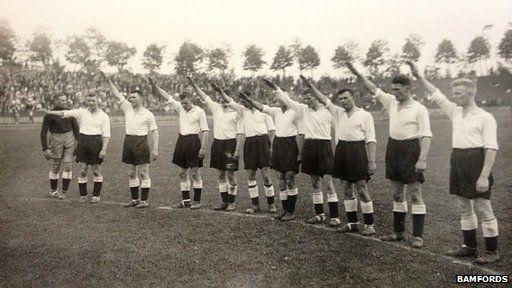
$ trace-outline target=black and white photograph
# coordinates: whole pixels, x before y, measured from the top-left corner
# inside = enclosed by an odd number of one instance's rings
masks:
[[[145,0],[0,0],[0,287],[368,287],[510,287],[512,271],[512,49],[512,0],[422,0],[359,1],[337,0],[217,0],[211,1]]]

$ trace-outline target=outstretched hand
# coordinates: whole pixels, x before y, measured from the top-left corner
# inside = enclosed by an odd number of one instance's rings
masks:
[[[249,96],[243,92],[239,92],[238,95],[245,100],[249,100]]]
[[[191,86],[195,87],[196,85],[195,81],[189,76],[186,77],[189,82]]]
[[[209,81],[211,82],[209,82],[211,86],[215,91],[219,93],[223,93],[222,87],[221,89],[217,84],[214,84],[216,83]]]
[[[347,61],[346,60],[345,65],[353,74],[357,74],[357,71],[351,62]]]
[[[417,67],[413,62],[409,61],[405,61],[405,62],[410,68],[411,72],[414,77],[418,78],[420,77],[419,72]]]
[[[304,84],[305,85],[309,88],[312,88],[312,84],[311,83],[305,76],[301,74],[300,77],[302,81]]]
[[[108,81],[110,80],[106,74],[101,70],[99,70],[99,74],[104,81]]]
[[[268,86],[272,89],[275,90],[277,90],[277,87],[273,82],[266,78],[263,78],[262,81]]]

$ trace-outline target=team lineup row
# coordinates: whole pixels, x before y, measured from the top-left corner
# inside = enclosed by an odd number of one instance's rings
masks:
[[[236,172],[238,168],[239,157],[243,157],[252,205],[245,213],[261,212],[256,174],[259,168],[263,181],[268,213],[276,213],[274,187],[270,174],[271,168],[278,172],[278,188],[283,211],[273,217],[286,222],[294,219],[298,190],[294,180],[299,170],[311,177],[313,203],[315,215],[306,221],[311,224],[320,224],[326,221],[324,210],[324,190],[327,196],[330,226],[341,226],[338,197],[334,189],[332,177],[338,178],[342,183],[347,224],[338,228],[339,232],[359,232],[367,237],[375,234],[373,205],[367,184],[376,168],[375,157],[376,146],[374,120],[370,113],[356,106],[351,89],[341,89],[331,100],[301,75],[305,88],[303,92],[304,103],[299,103],[274,83],[264,80],[280,103],[280,107],[271,107],[255,101],[248,92],[239,92],[237,103],[218,85],[211,83],[212,87],[221,97],[216,102],[198,86],[192,78],[188,79],[197,96],[206,103],[213,116],[213,139],[210,166],[218,170],[218,187],[222,202],[215,210],[236,210],[235,199],[237,192]],[[449,193],[456,197],[460,212],[464,245],[447,253],[455,257],[474,257],[479,265],[498,261],[498,224],[493,212],[490,198],[493,179],[491,171],[498,150],[496,121],[492,115],[477,106],[475,100],[477,89],[475,80],[463,77],[452,82],[452,102],[419,73],[415,63],[407,62],[413,75],[429,92],[428,100],[436,103],[451,120],[453,127]],[[426,210],[422,195],[422,186],[432,135],[427,108],[412,98],[411,91],[411,79],[404,75],[396,75],[392,80],[391,94],[378,88],[349,62],[346,67],[362,82],[364,86],[385,108],[389,116],[389,136],[386,152],[386,178],[391,181],[393,189],[393,233],[379,237],[384,241],[405,241],[405,219],[408,212],[407,193],[411,196],[412,231],[411,246],[418,249],[424,246],[423,232]],[[87,172],[90,165],[94,176],[92,204],[99,202],[102,183],[101,164],[106,153],[110,135],[109,116],[98,107],[96,95],[88,94],[86,98],[86,108],[71,110],[64,108],[66,96],[55,96],[54,109],[46,110],[41,131],[41,141],[45,157],[53,162],[50,173],[51,196],[64,198],[72,177],[71,168],[77,138],[76,159],[80,166],[78,181],[81,202],[87,201]],[[205,111],[192,103],[193,93],[184,90],[176,99],[149,79],[154,93],[167,98],[171,109],[179,114],[179,134],[172,160],[180,169],[180,187],[182,199],[177,208],[200,209],[203,184],[200,172],[206,154],[209,131]],[[132,198],[126,207],[147,208],[151,182],[148,165],[158,157],[158,131],[154,115],[142,105],[142,91],[132,90],[125,99],[108,77],[102,73],[125,115],[126,135],[123,146],[122,161],[129,166],[129,186]],[[480,256],[477,250],[477,238],[478,218],[477,211],[481,219],[486,252]],[[331,128],[334,128],[337,145],[334,154],[331,147]],[[62,170],[62,190],[58,191],[59,170]],[[357,219],[358,205],[363,215],[363,224]]]

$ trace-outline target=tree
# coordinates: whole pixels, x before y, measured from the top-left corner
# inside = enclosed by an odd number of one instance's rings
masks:
[[[208,71],[212,71],[217,70],[222,74],[224,70],[228,69],[228,60],[229,48],[224,49],[222,48],[215,48],[207,52],[208,64]]]
[[[447,70],[446,76],[451,75],[450,66],[450,64],[454,63],[458,60],[457,53],[451,41],[447,39],[443,39],[440,43],[437,48],[437,51],[435,57],[435,62],[438,63],[445,63],[446,65],[446,72]]]
[[[400,67],[402,63],[401,58],[399,54],[395,54],[390,58],[386,60],[385,61],[387,67],[386,68],[384,72],[384,76],[392,77],[400,73]]]
[[[261,69],[266,62],[262,59],[264,55],[264,54],[263,50],[259,47],[253,44],[252,44],[245,49],[244,54],[245,62],[244,60],[243,69],[246,70],[251,71],[254,73]]]
[[[196,65],[202,61],[204,56],[203,50],[197,45],[186,40],[181,46],[177,55],[176,55],[174,60],[176,65],[175,69],[177,74],[181,76],[187,76],[195,72],[196,72]]]
[[[293,64],[294,57],[293,57],[291,49],[287,49],[285,46],[281,45],[278,49],[274,57],[273,62],[270,68],[271,70],[276,71],[280,70],[283,74],[283,78],[284,78],[286,74],[285,72],[286,68],[291,67]]]
[[[372,42],[366,55],[366,60],[362,63],[367,67],[370,74],[376,77],[381,76],[379,73],[379,67],[385,63],[385,55],[389,50],[387,41],[379,39]]]
[[[488,59],[490,56],[490,45],[486,39],[482,36],[476,36],[472,41],[468,49],[467,54],[467,58],[469,63],[473,64],[477,62],[481,63],[480,64],[480,73],[483,74],[483,69],[482,65],[483,60]]]
[[[12,30],[8,22],[4,19],[0,19],[0,64],[8,63],[13,61],[13,55],[16,50],[15,46],[16,36]]]
[[[406,42],[402,48],[402,58],[409,61],[416,62],[418,61],[421,55],[420,49],[424,44],[424,42],[420,36],[416,34],[411,34],[406,38]]]
[[[28,44],[29,49],[32,53],[29,60],[36,62],[40,62],[46,67],[48,66],[52,56],[51,40],[47,34],[41,32],[34,34],[33,39]]]
[[[310,70],[311,74],[312,74],[313,69],[317,68],[320,64],[320,59],[318,54],[314,48],[309,45],[300,50],[298,59],[299,69],[301,71],[308,69]]]
[[[502,38],[498,47],[498,55],[506,61],[512,64],[512,30],[507,30],[505,33],[503,38]]]
[[[118,71],[121,71],[126,64],[127,64],[129,59],[135,55],[137,50],[133,47],[129,47],[126,43],[115,41],[108,41],[106,44],[106,49],[105,53],[104,58],[108,65],[113,66],[118,68]]]
[[[106,38],[100,31],[93,27],[89,27],[84,31],[83,37],[90,49],[91,53],[91,59],[94,63],[94,65],[99,67],[105,59],[105,55],[108,43]]]
[[[65,55],[65,59],[69,62],[73,64],[80,65],[84,68],[90,67],[92,63],[91,58],[91,52],[90,48],[86,42],[81,36],[74,35],[68,38],[67,45],[67,51]]]
[[[335,50],[334,56],[330,60],[334,63],[333,67],[337,69],[339,68],[343,68],[346,62],[352,62],[358,58],[359,57],[358,48],[359,50],[357,43],[356,43],[352,41],[348,41],[342,45],[338,46]]]
[[[163,60],[162,52],[164,48],[164,46],[159,46],[156,44],[149,44],[143,54],[142,66],[151,73],[152,73],[159,70]]]

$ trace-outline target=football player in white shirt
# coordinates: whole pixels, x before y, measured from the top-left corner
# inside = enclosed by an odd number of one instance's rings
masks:
[[[239,99],[242,105],[238,104],[221,89],[217,90],[227,103],[239,113],[242,117],[244,125],[245,136],[244,147],[244,163],[248,176],[248,189],[251,199],[252,207],[246,210],[246,214],[253,214],[260,211],[259,198],[259,194],[256,177],[257,170],[260,169],[261,175],[263,179],[268,208],[267,212],[272,213],[278,212],[275,203],[274,188],[272,182],[270,170],[271,155],[271,145],[276,132],[272,118],[268,115],[257,110],[244,99],[244,94],[246,98],[248,93],[240,92]]]
[[[139,90],[132,90],[127,99],[123,96],[112,82],[106,75],[100,72],[107,81],[113,94],[118,100],[125,115],[126,134],[123,146],[122,158],[122,162],[129,165],[129,186],[131,194],[131,201],[125,207],[147,208],[149,204],[148,201],[151,184],[151,180],[149,170],[149,163],[156,160],[158,156],[158,131],[154,115],[142,105],[142,92]],[[152,145],[152,149],[150,150],[148,142],[148,134]],[[141,191],[139,199],[139,185]]]
[[[89,92],[86,96],[86,104],[87,108],[61,111],[50,111],[42,109],[43,112],[50,115],[55,115],[63,117],[73,117],[78,119],[80,133],[77,148],[77,156],[76,161],[79,163],[80,169],[78,180],[80,195],[80,202],[87,202],[87,176],[88,166],[91,165],[94,178],[93,195],[90,201],[92,203],[98,203],[100,200],[100,196],[103,180],[101,169],[101,164],[106,156],[107,149],[110,137],[110,123],[108,115],[98,107],[98,99],[96,94]]]
[[[298,193],[298,189],[295,183],[295,176],[299,171],[299,167],[300,163],[302,146],[299,146],[302,142],[299,137],[299,130],[300,120],[298,114],[292,109],[281,103],[280,107],[272,107],[264,105],[253,99],[248,97],[243,99],[245,100],[258,110],[271,116],[275,124],[276,130],[274,139],[272,144],[271,163],[271,167],[279,173],[278,177],[279,181],[280,197],[283,209],[282,213],[273,218],[279,220],[286,222],[295,219],[295,207]]]
[[[180,101],[175,100],[172,96],[156,85],[150,77],[150,81],[153,91],[166,98],[172,109],[179,114],[180,120],[180,133],[176,144],[172,162],[180,167],[180,185],[182,196],[182,200],[175,208],[180,208],[201,209],[201,198],[203,183],[199,168],[203,166],[203,161],[205,157],[209,131],[206,115],[203,109],[193,104],[192,99],[192,94],[187,91],[183,91],[179,96]],[[192,178],[194,193],[194,203],[190,205],[190,178]]]
[[[348,224],[338,229],[338,232],[344,233],[349,232],[360,232],[365,236],[370,236],[376,234],[373,226],[374,218],[373,203],[367,187],[367,183],[376,169],[375,158],[376,144],[374,123],[372,114],[356,106],[351,89],[340,89],[333,98],[342,106],[335,105],[319,90],[308,80],[301,75],[304,83],[311,88],[312,93],[331,113],[335,120],[334,124],[336,132],[337,144],[334,161],[333,177],[340,179],[345,195],[344,205],[348,220]],[[357,216],[358,205],[356,196],[354,194],[354,185],[361,201],[361,209],[363,213],[364,221],[364,226],[360,229]]]
[[[188,77],[189,82],[196,92],[209,108],[213,114],[214,138],[211,149],[211,158],[210,167],[217,169],[218,173],[218,185],[221,196],[222,202],[220,206],[214,208],[214,210],[219,210],[234,211],[236,208],[235,203],[235,199],[237,191],[236,171],[238,170],[239,155],[243,146],[244,136],[243,122],[241,116],[224,101],[222,100],[220,104],[212,100],[195,82],[192,78]],[[211,87],[216,87],[213,83]]]
[[[405,241],[405,219],[408,209],[405,190],[411,194],[412,202],[413,229],[411,243],[412,248],[420,248],[424,246],[423,234],[426,209],[422,194],[422,184],[425,180],[423,174],[427,166],[426,162],[432,137],[428,111],[424,106],[412,98],[410,79],[404,75],[397,75],[392,80],[392,94],[385,93],[367,78],[360,73],[351,63],[347,62],[346,67],[361,80],[366,89],[378,99],[387,110],[390,120],[390,135],[387,146],[386,157],[386,178],[391,181],[394,192],[393,215],[394,233],[380,237],[384,241]]]
[[[450,171],[450,193],[456,196],[461,216],[460,222],[463,233],[463,247],[448,252],[448,255],[458,257],[478,257],[477,246],[477,235],[478,221],[475,210],[479,212],[481,218],[483,235],[485,239],[486,254],[475,260],[480,264],[488,264],[499,260],[497,239],[498,235],[498,223],[493,211],[490,198],[492,185],[494,180],[491,172],[498,149],[497,136],[497,126],[494,117],[489,113],[477,106],[475,99],[477,91],[476,80],[468,78],[458,79],[452,82],[452,102],[424,77],[418,70],[415,64],[407,61],[412,73],[427,90],[430,95],[427,99],[437,104],[452,121],[452,148]]]
[[[323,197],[321,178],[326,182],[328,204],[330,215],[329,226],[335,227],[341,224],[339,217],[339,201],[332,182],[332,171],[334,162],[331,144],[332,139],[331,134],[333,118],[329,111],[311,94],[308,89],[305,93],[305,104],[300,103],[291,99],[289,95],[271,81],[264,79],[263,81],[271,88],[275,91],[275,95],[279,101],[295,111],[303,121],[303,128],[305,136],[302,159],[302,172],[308,174],[311,178],[311,182],[314,190],[313,195],[313,200],[315,216],[305,221],[310,224],[323,224],[326,219],[324,211],[324,195]]]

